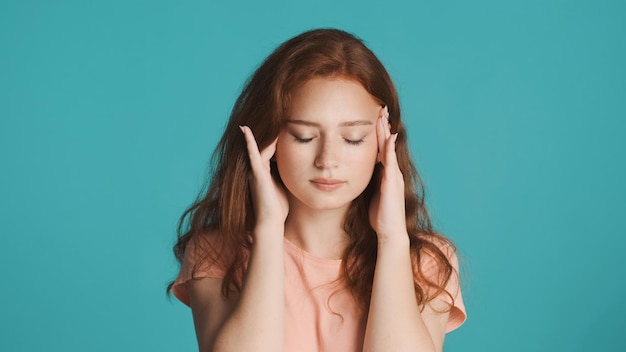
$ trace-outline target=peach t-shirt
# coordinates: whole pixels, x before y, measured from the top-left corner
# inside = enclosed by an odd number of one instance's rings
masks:
[[[285,351],[311,352],[350,351],[361,351],[365,332],[366,316],[360,312],[349,291],[340,287],[336,280],[339,276],[341,267],[341,260],[324,259],[312,255],[285,239],[284,243],[285,271]],[[184,283],[192,278],[191,273],[195,262],[194,247],[191,240],[186,249],[184,259],[179,275],[175,281],[173,288],[174,295],[188,306],[189,300]],[[446,332],[453,330],[464,322],[466,314],[456,275],[453,275],[446,289],[455,297],[448,322]],[[215,278],[224,278],[224,268],[219,265],[203,266],[195,273],[194,278],[210,277]],[[456,256],[452,255],[451,262],[457,268]]]

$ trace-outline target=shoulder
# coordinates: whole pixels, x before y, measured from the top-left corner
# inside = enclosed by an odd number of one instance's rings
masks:
[[[208,231],[203,233],[199,233],[190,238],[185,248],[184,256],[179,273],[173,284],[172,289],[173,295],[186,305],[190,305],[190,300],[188,288],[188,283],[195,280],[205,278],[219,279],[223,279],[228,269],[232,262],[232,251],[226,250],[223,240],[217,231]]]
[[[461,280],[459,272],[459,262],[457,252],[457,248],[451,240],[440,234],[420,236],[421,244],[419,247],[419,252],[415,253],[414,266],[415,277],[416,283],[422,290],[424,297],[423,301],[438,307],[444,307],[450,311],[450,315],[446,331],[450,331],[461,325],[466,320],[466,313],[461,290]]]
[[[413,254],[415,264],[425,273],[442,270],[447,271],[451,270],[458,271],[458,264],[457,249],[453,242],[448,238],[438,233],[434,233],[432,234],[425,234],[418,236],[418,244],[414,253]]]

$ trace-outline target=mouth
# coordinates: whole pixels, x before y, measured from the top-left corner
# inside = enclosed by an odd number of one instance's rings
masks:
[[[309,181],[317,188],[323,191],[333,191],[343,186],[346,182],[341,180],[324,178],[316,178]]]

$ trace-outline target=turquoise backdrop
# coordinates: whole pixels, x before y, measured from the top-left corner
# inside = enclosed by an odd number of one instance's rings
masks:
[[[178,273],[171,251],[178,217],[194,198],[203,181],[209,157],[241,86],[257,65],[279,43],[307,29],[330,26],[345,29],[363,38],[388,68],[398,86],[414,157],[426,182],[429,206],[436,227],[457,242],[463,258],[463,286],[469,317],[465,325],[447,336],[445,351],[624,351],[622,331],[626,314],[626,266],[619,259],[626,249],[625,183],[626,117],[626,1],[309,1],[22,1],[0,0],[0,318],[0,351],[195,351],[196,346],[190,310],[178,302],[165,299],[165,284]]]

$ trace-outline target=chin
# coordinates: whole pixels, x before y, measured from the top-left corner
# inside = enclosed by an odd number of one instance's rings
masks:
[[[318,210],[322,211],[343,209],[347,209],[350,205],[354,199],[350,198],[338,197],[323,197],[327,199],[318,199],[302,202],[305,206],[313,210]]]

